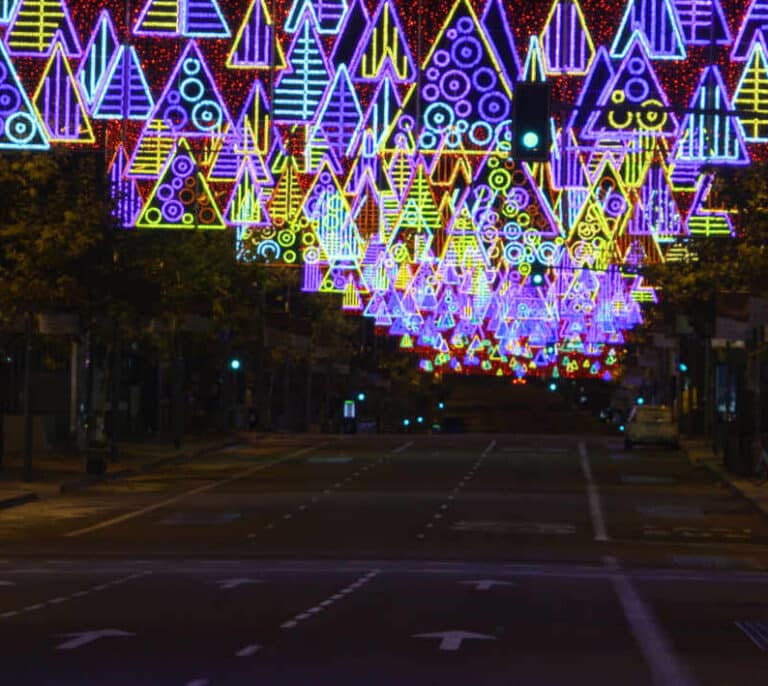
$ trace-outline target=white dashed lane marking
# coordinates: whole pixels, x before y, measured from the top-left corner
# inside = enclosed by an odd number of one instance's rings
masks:
[[[289,520],[299,513],[307,511],[311,506],[311,504],[318,503],[323,496],[331,495],[336,490],[358,478],[367,470],[380,464],[394,455],[399,454],[406,450],[413,445],[414,441],[410,441],[393,449],[387,454],[384,455],[374,462],[359,469],[341,481],[334,483],[332,487],[326,488],[321,493],[313,495],[310,499],[309,503],[303,503],[297,506],[292,513],[286,513],[282,515],[282,520]],[[280,519],[271,521],[264,525],[264,530],[270,530],[275,529]],[[246,537],[251,540],[258,538],[256,533],[251,532]]]
[[[234,654],[238,657],[248,657],[254,655],[261,647],[257,644],[253,644],[244,647],[238,651]]]
[[[49,600],[27,606],[18,610],[11,610],[0,613],[0,619],[13,617],[26,612],[35,612],[49,606],[59,605],[69,600],[73,600],[81,598],[93,593],[105,590],[151,574],[151,572],[141,572],[126,576],[105,584],[100,584],[86,590],[75,592],[67,596],[58,596]]]
[[[431,520],[442,520],[445,512],[455,497],[460,491],[473,478],[487,456],[493,451],[496,446],[496,440],[491,440],[474,463],[460,480],[457,486],[453,488],[451,492],[446,498],[446,502],[441,503],[438,507],[439,511],[433,514],[430,519],[416,535],[416,539],[423,540],[426,538],[426,531],[434,528],[435,522]]]
[[[254,473],[268,469],[275,465],[323,447],[326,443],[321,443],[316,445],[298,449],[284,456],[267,463],[257,464],[223,479],[211,482],[150,505],[89,526],[65,533],[63,537],[77,537],[139,517],[195,495],[201,494],[249,476]]]
[[[291,629],[296,627],[300,623],[320,613],[340,600],[370,582],[373,578],[379,574],[379,569],[369,571],[352,583],[325,599],[321,601],[316,605],[303,611],[280,625],[281,629]]]

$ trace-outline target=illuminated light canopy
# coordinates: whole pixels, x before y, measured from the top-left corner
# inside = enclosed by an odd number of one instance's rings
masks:
[[[687,45],[696,45],[707,46],[713,43],[720,45],[730,45],[733,39],[722,7],[721,0],[674,0],[683,33]]]
[[[259,176],[250,158],[243,157],[225,212],[225,217],[228,223],[235,225],[247,224],[253,226],[270,226],[270,220],[265,208],[263,195],[260,186]]]
[[[485,32],[490,38],[489,45],[494,50],[498,63],[506,69],[511,82],[517,81],[521,73],[521,64],[515,41],[503,0],[487,0],[481,18],[481,22]]]
[[[305,123],[311,121],[328,84],[331,80],[332,74],[327,65],[324,50],[316,29],[311,13],[306,11],[290,45],[287,55],[288,68],[281,72],[274,91],[272,109],[275,120],[284,123]]]
[[[273,23],[265,0],[252,0],[247,10],[227,58],[226,66],[235,69],[265,69],[274,66],[278,70],[286,67],[285,59],[280,42],[275,40]]]
[[[93,143],[95,139],[92,127],[78,85],[65,54],[63,43],[56,41],[32,101],[40,114],[40,120],[45,129],[48,140],[52,142],[80,144]]]
[[[362,121],[362,110],[347,70],[342,64],[337,70],[333,81],[328,87],[317,113],[316,122],[310,131],[308,138],[307,165],[309,171],[317,170],[319,161],[329,154],[335,168],[340,174],[342,158],[350,155],[351,147]]]
[[[227,38],[232,34],[223,16],[217,0],[147,0],[133,28],[134,35],[181,37],[196,38]]]
[[[127,178],[125,172],[127,157],[122,146],[119,146],[108,167],[108,171],[111,195],[116,201],[112,208],[112,216],[124,226],[134,226],[141,211],[143,202],[135,179]]]
[[[303,15],[308,12],[311,16],[316,26],[318,33],[324,34],[328,33],[333,34],[337,32],[347,9],[346,0],[294,0],[283,27],[287,33],[294,33],[300,25]]]
[[[635,32],[639,31],[646,41],[649,49],[649,56],[654,59],[668,59],[683,60],[687,55],[679,18],[673,0],[628,0],[624,15],[611,47],[611,56],[616,58],[623,57],[631,46]]]
[[[154,106],[152,96],[138,55],[134,47],[120,45],[117,52],[93,97],[92,112],[93,117],[99,119],[120,119],[143,120],[148,117]]]
[[[215,201],[186,139],[180,138],[176,148],[169,157],[165,167],[146,202],[136,223],[138,229],[224,229],[225,225]]]
[[[739,31],[733,46],[730,57],[734,62],[745,61],[748,57],[753,43],[768,27],[768,0],[751,0],[748,8],[742,19]]]
[[[79,57],[82,51],[78,36],[74,26],[65,0],[17,0],[14,11],[3,39],[11,55],[15,57],[21,56],[44,57],[48,56],[54,43],[59,42],[66,57]]]
[[[692,162],[732,164],[748,164],[750,157],[745,143],[743,127],[738,117],[729,111],[730,105],[721,74],[715,65],[705,68],[690,104],[690,108],[697,111],[686,113],[681,126],[681,133],[673,153],[674,159]]]
[[[85,47],[84,54],[77,72],[77,80],[81,87],[85,102],[90,105],[96,92],[100,86],[119,48],[119,43],[112,19],[108,10],[101,10],[94,29]]]
[[[245,154],[265,154],[269,151],[270,133],[272,123],[268,98],[260,81],[255,79],[253,85],[243,104],[242,110],[235,127],[241,138],[238,152]]]
[[[733,210],[712,206],[710,191],[713,183],[713,179],[711,175],[701,177],[691,209],[687,219],[687,228],[690,234],[707,237],[716,236],[732,236],[734,232],[733,223],[731,217]]]
[[[0,24],[7,24],[12,16],[16,3],[17,5],[18,0],[0,0]]]
[[[14,67],[4,45],[0,42],[0,149],[21,149],[46,150],[50,147],[48,137],[41,125],[36,112],[19,80]]]
[[[594,46],[578,0],[555,0],[550,11],[541,39],[547,74],[559,74],[584,75],[594,54]]]
[[[0,148],[12,150],[103,142],[115,218],[127,228],[181,230],[231,228],[237,260],[301,268],[304,291],[333,295],[344,312],[369,318],[379,334],[393,336],[426,373],[492,374],[520,383],[532,375],[554,381],[576,377],[614,379],[621,375],[626,332],[643,321],[642,306],[656,302],[657,293],[637,272],[644,264],[685,259],[689,236],[729,237],[733,232],[732,209],[718,205],[709,165],[742,164],[767,157],[768,107],[767,3],[760,0],[627,0],[613,5],[602,0],[552,0],[543,7],[517,0],[441,0],[416,11],[402,0],[252,0],[152,0],[137,5],[126,27],[119,11],[41,0],[0,1],[8,25],[0,49]],[[553,105],[545,134],[552,144],[539,161],[516,159],[513,137],[514,84],[522,80],[550,84]],[[77,36],[88,37],[82,58],[78,55]],[[25,36],[20,28],[28,17],[36,28]],[[516,46],[526,49],[522,65]]]
[[[734,93],[732,104],[734,108],[740,111],[739,118],[745,131],[745,140],[749,142],[768,142],[768,52],[764,38],[761,36],[753,42],[751,52]]]
[[[220,136],[233,125],[227,108],[219,92],[214,78],[199,48],[194,40],[190,40],[180,56],[166,84],[164,91],[147,119],[144,134],[151,134],[153,127],[157,130],[167,132],[174,136],[195,137]]]
[[[627,139],[641,135],[674,137],[678,130],[677,120],[670,107],[669,101],[649,58],[647,44],[641,33],[635,33],[629,48],[610,82],[604,89],[598,101],[598,108],[590,117],[581,134],[583,138],[606,138]]]
[[[369,24],[368,30],[359,43],[350,63],[350,70],[356,81],[375,81],[387,70],[391,72],[395,81],[399,83],[410,83],[415,81],[417,69],[395,6],[391,0],[383,0]],[[350,36],[347,40],[354,40],[354,36]]]

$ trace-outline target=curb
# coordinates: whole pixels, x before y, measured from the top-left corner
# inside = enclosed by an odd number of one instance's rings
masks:
[[[682,447],[682,449],[690,463],[696,466],[702,466],[720,482],[729,488],[731,492],[747,501],[755,510],[764,516],[768,516],[768,509],[736,484],[731,479],[725,470],[718,465],[711,459],[691,459],[688,448]]]
[[[59,493],[63,494],[73,492],[103,483],[107,483],[138,475],[139,472],[133,469],[123,469],[117,471],[105,474],[101,476],[87,476],[74,480],[63,482],[59,487]]]
[[[38,500],[39,498],[38,494],[34,492],[29,492],[0,500],[0,510],[14,507]]]
[[[768,509],[758,501],[731,480],[724,470],[715,465],[703,460],[698,463],[703,466],[721,482],[727,486],[732,492],[750,503],[755,510],[764,516],[768,517]]]

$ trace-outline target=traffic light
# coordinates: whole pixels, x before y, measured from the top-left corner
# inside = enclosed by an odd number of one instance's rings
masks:
[[[531,284],[535,286],[545,286],[547,267],[537,260],[530,264],[530,272],[528,273],[528,277]]]
[[[513,131],[512,152],[514,159],[532,162],[541,162],[548,161],[551,142],[550,125],[550,84],[542,82],[517,82],[513,97],[513,118],[512,127]]]

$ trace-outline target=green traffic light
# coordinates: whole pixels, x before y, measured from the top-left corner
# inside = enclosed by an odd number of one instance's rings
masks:
[[[521,141],[524,147],[529,150],[532,150],[536,148],[540,145],[540,138],[539,134],[534,131],[526,131],[522,136]]]

